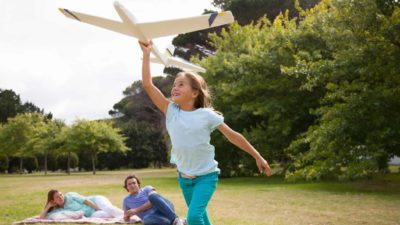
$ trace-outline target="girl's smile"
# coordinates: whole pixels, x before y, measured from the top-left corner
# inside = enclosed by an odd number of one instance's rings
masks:
[[[193,106],[193,105],[198,93],[198,91],[193,90],[190,79],[188,77],[184,76],[179,76],[175,79],[171,92],[171,97],[174,102],[179,105],[189,105]]]

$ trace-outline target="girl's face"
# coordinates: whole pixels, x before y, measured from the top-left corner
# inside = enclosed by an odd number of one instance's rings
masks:
[[[63,206],[64,204],[64,197],[62,193],[63,192],[55,192],[53,196],[53,201],[52,199],[53,204],[57,205],[58,206]]]
[[[176,78],[174,82],[173,87],[171,91],[171,97],[174,102],[179,105],[188,103],[193,100],[193,105],[198,93],[198,91],[192,89],[190,78],[187,77],[183,75],[181,75]]]

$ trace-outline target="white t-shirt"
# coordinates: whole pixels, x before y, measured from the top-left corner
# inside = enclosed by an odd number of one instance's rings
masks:
[[[181,110],[179,106],[171,102],[168,106],[166,114],[166,126],[172,143],[171,162],[177,165],[178,170],[183,173],[190,176],[199,176],[214,172],[219,172],[217,161],[214,160],[215,154],[215,150],[214,146],[210,144],[210,136],[212,131],[224,121],[223,116],[218,114],[209,108],[200,108],[193,111],[187,111]]]

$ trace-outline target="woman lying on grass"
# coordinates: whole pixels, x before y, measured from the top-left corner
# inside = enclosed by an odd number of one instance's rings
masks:
[[[69,192],[64,195],[60,191],[52,189],[48,193],[46,206],[40,215],[40,219],[79,219],[83,217],[108,218],[123,217],[124,213],[122,210],[113,205],[106,197],[99,195],[85,197],[75,192]]]

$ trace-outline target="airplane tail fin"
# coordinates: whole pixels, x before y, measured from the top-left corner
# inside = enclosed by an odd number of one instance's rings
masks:
[[[165,53],[164,54],[166,57],[167,55],[167,58],[173,57],[175,49],[174,45],[170,44],[166,49]]]
[[[166,61],[170,58],[175,56],[173,56],[175,48],[171,43],[166,49],[162,56],[162,58],[166,60]],[[161,60],[155,57],[151,57],[149,61],[153,63],[164,64]]]

